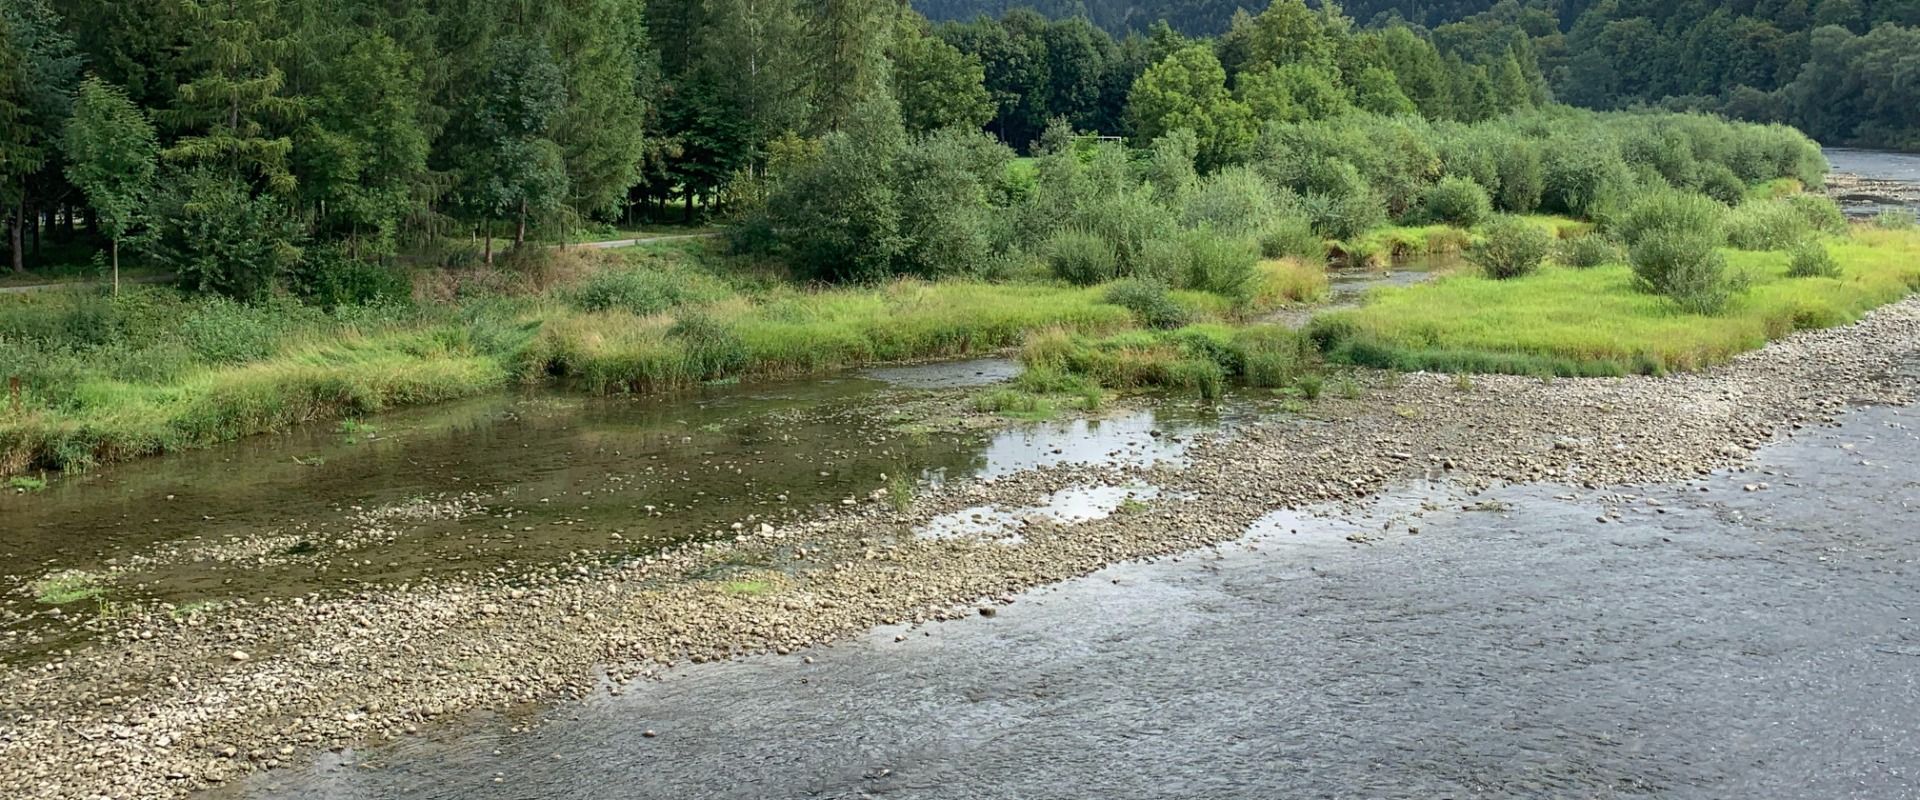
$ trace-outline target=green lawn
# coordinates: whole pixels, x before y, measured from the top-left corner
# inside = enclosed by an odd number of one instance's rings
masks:
[[[1425,285],[1377,290],[1360,309],[1324,315],[1314,326],[1337,360],[1405,370],[1505,372],[1526,374],[1603,375],[1690,370],[1717,363],[1796,330],[1840,325],[1920,288],[1920,233],[1857,228],[1849,237],[1828,243],[1844,271],[1840,278],[1789,278],[1785,253],[1728,251],[1730,265],[1752,277],[1752,287],[1721,315],[1704,316],[1679,312],[1668,299],[1636,290],[1630,268],[1618,263],[1583,270],[1552,266],[1524,278],[1498,282],[1470,274],[1451,275]]]

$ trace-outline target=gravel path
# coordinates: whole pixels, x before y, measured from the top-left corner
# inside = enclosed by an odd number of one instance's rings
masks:
[[[786,653],[864,634],[875,626],[974,616],[1024,589],[1086,575],[1118,561],[1179,553],[1238,538],[1269,510],[1360,500],[1408,480],[1443,479],[1463,493],[1508,482],[1600,486],[1672,481],[1738,463],[1783,431],[1823,424],[1855,402],[1906,402],[1920,348],[1920,300],[1911,299],[1878,311],[1857,326],[1798,335],[1709,373],[1671,378],[1553,381],[1488,377],[1463,392],[1444,376],[1372,377],[1356,398],[1321,400],[1308,416],[1270,418],[1191,448],[1184,469],[1054,467],[940,487],[899,511],[883,494],[787,528],[749,528],[732,544],[690,547],[641,561],[556,574],[527,586],[490,579],[373,589],[354,597],[318,597],[184,617],[139,612],[114,621],[99,644],[43,662],[9,666],[0,679],[0,785],[26,787],[25,798],[170,797],[357,742],[406,738],[453,714],[599,693],[675,665],[760,653]],[[1011,536],[923,537],[913,532],[937,517],[984,506],[1031,509],[1085,485],[1151,486],[1158,496],[1092,519],[1035,520]],[[748,592],[706,577],[741,564],[764,565]]]

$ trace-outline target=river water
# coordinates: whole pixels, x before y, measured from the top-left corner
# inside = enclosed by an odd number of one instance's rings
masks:
[[[187,605],[345,591],[492,570],[509,575],[563,563],[611,560],[691,540],[731,537],[735,523],[779,522],[886,486],[895,475],[912,482],[1001,474],[1057,463],[1150,463],[1179,457],[1179,433],[1215,425],[1216,410],[1175,403],[1101,417],[981,429],[977,419],[955,414],[953,389],[1007,380],[1019,371],[1012,361],[990,360],[881,370],[804,383],[719,387],[672,398],[595,398],[545,391],[383,415],[368,422],[310,426],[294,433],[111,467],[56,482],[42,493],[0,493],[0,585],[13,589],[0,594],[0,659],[28,658],[86,635],[66,623],[129,602]],[[59,606],[36,601],[35,582],[71,570],[97,576],[103,595]]]

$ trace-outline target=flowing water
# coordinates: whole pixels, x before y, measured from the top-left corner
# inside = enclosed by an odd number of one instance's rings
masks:
[[[1910,213],[1920,210],[1920,154],[1841,148],[1826,148],[1824,152],[1832,168],[1828,191],[1851,217],[1870,217],[1887,210],[1904,210]]]

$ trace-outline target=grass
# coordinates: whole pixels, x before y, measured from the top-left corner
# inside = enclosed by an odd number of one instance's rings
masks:
[[[42,477],[19,475],[8,479],[7,487],[19,492],[35,492],[44,490],[48,485],[46,480]]]
[[[747,580],[733,580],[722,582],[719,587],[720,591],[728,595],[746,597],[764,595],[771,591],[773,587],[770,581],[755,579]]]
[[[1722,314],[1707,316],[1680,312],[1669,299],[1637,290],[1628,266],[1608,264],[1586,269],[1548,267],[1528,277],[1499,282],[1472,275],[1454,275],[1420,286],[1378,290],[1361,309],[1324,315],[1313,326],[1315,339],[1337,360],[1407,371],[1486,372],[1571,376],[1669,372],[1707,367],[1797,330],[1835,326],[1853,321],[1870,309],[1900,299],[1920,286],[1920,234],[1859,227],[1829,248],[1841,268],[1839,277],[1790,278],[1787,253],[1726,250],[1732,269],[1747,276],[1752,285]]]
[[[70,570],[47,575],[30,583],[28,589],[39,603],[50,605],[62,605],[100,597],[105,590],[98,575],[78,570]]]

